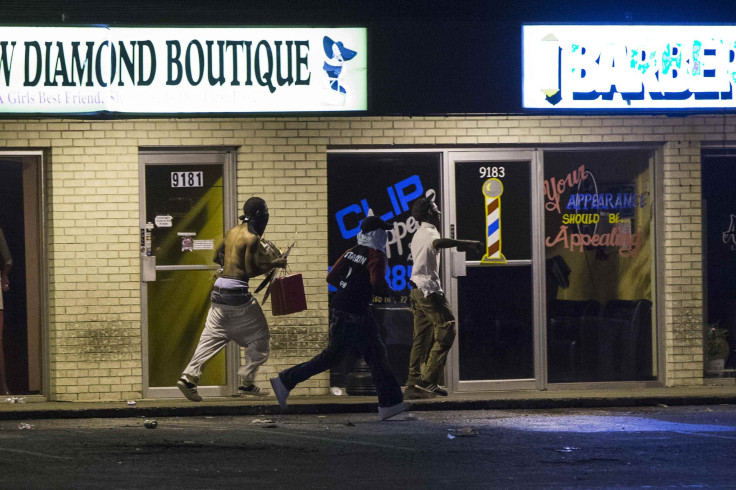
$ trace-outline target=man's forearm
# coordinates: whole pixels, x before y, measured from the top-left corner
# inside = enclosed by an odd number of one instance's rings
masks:
[[[437,250],[456,247],[460,251],[470,251],[474,250],[481,252],[483,248],[483,244],[481,242],[474,240],[459,240],[443,238],[439,238],[433,242],[433,247]]]
[[[441,238],[433,241],[433,247],[436,249],[443,249],[456,247],[461,246],[470,246],[476,242],[469,240],[460,240],[445,238]]]

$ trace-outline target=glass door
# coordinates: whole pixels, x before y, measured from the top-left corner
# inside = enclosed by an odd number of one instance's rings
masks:
[[[533,175],[535,153],[530,151],[449,152],[450,193],[445,234],[451,238],[479,240],[485,245],[483,253],[459,253],[453,249],[445,256],[446,264],[445,271],[449,297],[457,313],[457,339],[449,357],[450,388],[454,391],[464,391],[536,388],[539,370],[538,353],[539,333],[536,327],[539,323],[538,303],[540,278],[537,266],[541,252],[536,250],[539,240],[534,239],[535,212],[541,204]]]
[[[144,397],[156,398],[180,395],[175,384],[196,348],[209,308],[209,294],[214,281],[213,276],[218,267],[212,260],[214,252],[221,243],[226,225],[234,223],[233,206],[222,205],[233,201],[227,183],[232,181],[232,156],[229,152],[203,151],[172,153],[153,152],[140,154],[142,179],[141,200],[141,269],[144,328]],[[200,392],[207,396],[230,395],[236,388],[232,363],[238,363],[237,348],[230,345],[208,363],[200,381]]]

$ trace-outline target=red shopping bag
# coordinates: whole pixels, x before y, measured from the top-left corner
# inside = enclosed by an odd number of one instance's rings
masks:
[[[272,313],[274,316],[283,315],[299,312],[307,309],[306,299],[305,295],[302,274],[293,274],[274,278],[271,290]]]

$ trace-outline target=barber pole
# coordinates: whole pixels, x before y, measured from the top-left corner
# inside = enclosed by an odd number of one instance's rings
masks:
[[[506,259],[501,251],[501,196],[503,192],[503,186],[501,180],[494,178],[490,178],[484,182],[482,189],[485,197],[486,229],[486,252],[481,261],[483,263],[505,263]]]

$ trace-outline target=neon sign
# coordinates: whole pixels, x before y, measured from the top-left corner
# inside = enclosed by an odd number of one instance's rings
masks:
[[[383,214],[378,215],[383,221],[389,221],[395,217],[409,210],[409,203],[423,194],[424,190],[420,179],[418,175],[413,175],[386,188],[387,193],[392,206],[392,209]],[[353,203],[338,211],[335,216],[343,239],[348,239],[357,235],[359,231],[359,221],[371,214],[372,209],[369,205],[367,198],[363,198],[357,203]],[[346,223],[353,214],[353,221],[355,226],[348,228],[349,225]]]
[[[641,233],[633,233],[629,227],[630,222],[620,218],[621,212],[645,207],[648,203],[648,193],[618,192],[619,193],[599,192],[593,174],[582,165],[558,180],[554,176],[544,181],[545,210],[561,215],[561,225],[556,236],[546,236],[545,245],[550,248],[560,244],[573,252],[583,252],[586,247],[616,247],[622,257],[635,257],[638,253],[642,238]],[[611,228],[611,232],[599,233],[598,228],[602,213],[607,214],[607,221]],[[569,190],[573,191],[567,201],[564,214],[561,208],[561,196]],[[581,192],[586,187],[592,188],[595,192]],[[573,232],[572,225],[578,232]],[[589,181],[593,185],[586,185]]]

